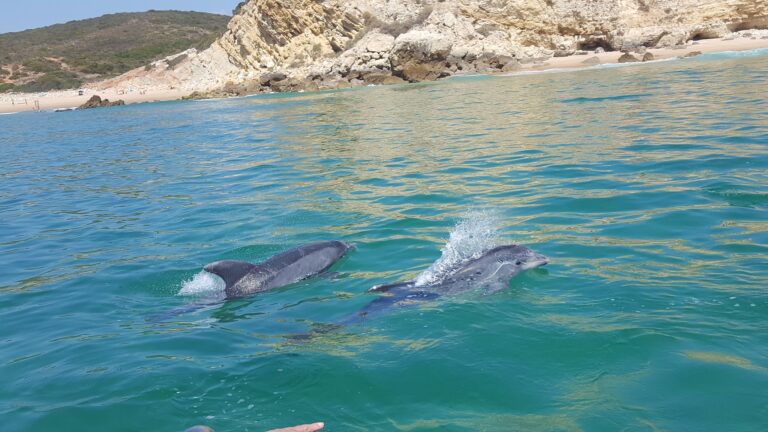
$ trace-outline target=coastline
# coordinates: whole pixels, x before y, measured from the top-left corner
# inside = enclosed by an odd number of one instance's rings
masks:
[[[127,104],[178,100],[189,95],[191,91],[174,88],[151,88],[141,89],[114,87],[102,90],[98,86],[104,82],[82,87],[85,93],[80,97],[77,89],[53,91],[41,93],[16,93],[0,94],[0,114],[5,114],[32,111],[52,111],[58,109],[74,108],[83,104],[94,94],[113,101],[121,98]],[[652,54],[654,61],[671,59],[684,56],[697,51],[703,54],[720,52],[743,51],[768,48],[768,39],[727,38],[708,39],[692,42],[678,48],[650,48],[646,51]],[[541,63],[526,64],[517,70],[500,74],[503,75],[512,75],[536,72],[585,69],[601,65],[617,64],[622,53],[617,51],[599,53],[589,52],[585,54],[551,58]],[[584,61],[596,57],[599,63],[585,64]]]
[[[36,111],[51,111],[59,109],[75,108],[83,104],[94,95],[98,95],[111,101],[122,100],[127,104],[176,100],[188,95],[190,91],[175,89],[154,89],[143,91],[126,91],[116,88],[101,90],[83,85],[84,95],[78,95],[78,89],[60,90],[38,93],[18,93],[0,94],[0,114]]]
[[[747,51],[768,48],[768,39],[752,39],[740,38],[736,39],[719,38],[695,41],[679,48],[649,48],[645,51],[653,55],[653,61],[674,59],[698,51],[702,54],[737,51]],[[527,65],[523,68],[503,75],[512,75],[534,71],[538,72],[563,69],[581,69],[610,64],[619,64],[618,60],[622,53],[617,51],[598,53],[589,52],[585,55],[573,55],[562,57],[554,57],[540,64]],[[590,64],[585,64],[584,61],[596,56],[600,63]],[[635,57],[642,58],[643,54],[634,53]]]

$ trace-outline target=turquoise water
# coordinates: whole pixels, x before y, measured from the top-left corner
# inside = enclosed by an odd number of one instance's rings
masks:
[[[391,430],[412,431],[762,431],[768,426],[768,55],[721,55],[627,67],[508,77],[467,77],[425,84],[211,101],[158,103],[80,112],[0,116],[0,257],[0,416],[3,431],[177,431],[201,422],[221,431],[258,431],[312,421],[325,421],[331,431]],[[552,258],[549,265],[514,278],[507,290],[488,296],[475,293],[397,310],[364,323],[297,342],[285,337],[333,322],[373,299],[362,292],[373,285],[414,278],[438,259],[452,233],[490,243],[519,242]],[[158,323],[147,319],[193,303],[212,289],[198,274],[205,263],[225,258],[257,261],[301,243],[334,238],[354,243],[358,248],[334,268],[338,276],[315,279],[269,293],[206,307]]]

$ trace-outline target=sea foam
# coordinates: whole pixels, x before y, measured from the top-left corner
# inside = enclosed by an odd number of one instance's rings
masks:
[[[487,210],[474,210],[467,213],[456,225],[450,234],[449,240],[442,249],[442,256],[416,278],[416,285],[421,286],[441,281],[450,271],[463,262],[479,257],[482,253],[498,245],[499,241],[498,228],[498,216],[495,212]]]
[[[223,280],[217,276],[205,271],[198,272],[193,278],[182,282],[182,286],[177,295],[184,296],[207,297],[223,295],[225,287],[225,284]]]

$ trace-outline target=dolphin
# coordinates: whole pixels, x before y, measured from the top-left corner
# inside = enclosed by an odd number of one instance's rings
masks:
[[[217,261],[203,266],[206,272],[219,276],[225,283],[225,299],[234,299],[281,287],[318,275],[329,268],[347,253],[353,246],[340,241],[324,241],[304,245],[291,249],[269,258],[258,264],[254,264],[242,261],[230,260]],[[146,320],[150,322],[161,322],[185,313],[189,313],[220,304],[222,298],[209,298],[163,313],[151,316]]]
[[[343,325],[356,324],[371,316],[393,306],[421,301],[433,300],[443,296],[454,296],[472,290],[482,288],[486,296],[508,287],[510,280],[521,272],[548,264],[550,260],[545,256],[519,245],[505,245],[490,249],[478,257],[456,265],[445,273],[441,279],[421,285],[415,280],[375,286],[366,291],[372,293],[382,293],[382,295],[372,301],[356,313],[341,320],[336,324]]]
[[[326,270],[346,254],[353,246],[340,241],[324,241],[303,245],[286,251],[272,257],[258,264],[254,264],[242,261],[228,260],[213,262],[203,267],[205,271],[219,276],[225,283],[225,294],[227,299],[237,298],[285,286],[319,274]]]

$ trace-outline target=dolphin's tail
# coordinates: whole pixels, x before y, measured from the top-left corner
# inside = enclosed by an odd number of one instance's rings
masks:
[[[364,323],[368,319],[385,314],[393,308],[397,306],[411,304],[415,302],[433,300],[439,297],[439,294],[425,291],[413,291],[406,288],[411,283],[404,283],[402,284],[394,284],[386,289],[386,294],[378,296],[362,308],[356,312],[348,315],[331,324],[323,324],[317,323],[313,324],[307,333],[295,334],[286,336],[287,339],[294,341],[307,341],[315,337],[343,329],[345,327]]]

